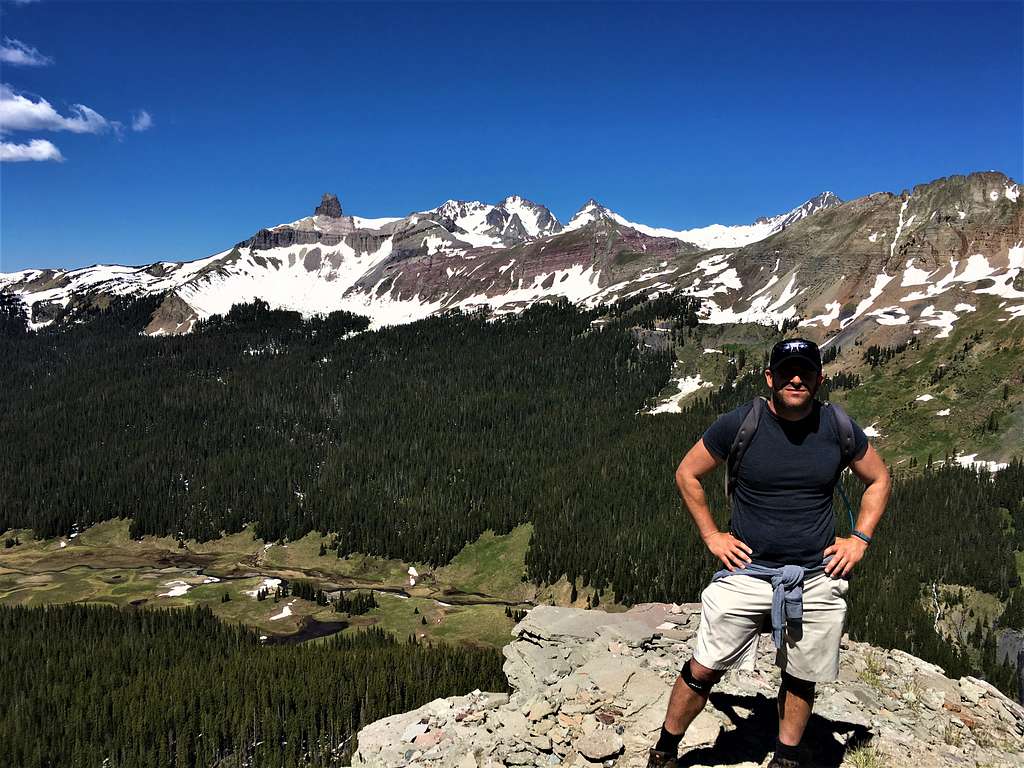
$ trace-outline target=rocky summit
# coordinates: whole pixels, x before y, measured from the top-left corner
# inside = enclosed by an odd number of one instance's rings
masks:
[[[315,210],[315,215],[320,216],[326,216],[332,218],[340,218],[342,215],[342,209],[339,201],[336,195],[329,193],[325,193],[319,206]]]
[[[511,694],[480,692],[436,700],[416,710],[379,720],[360,731],[352,766],[426,766],[468,768],[491,766],[607,766],[642,768],[661,728],[670,690],[680,667],[691,655],[700,618],[699,605],[640,604],[623,613],[544,606],[536,607],[513,630],[513,641],[503,649]],[[940,668],[899,650],[885,650],[844,638],[839,682],[818,685],[814,712],[804,742],[805,764],[816,768],[850,766],[886,768],[964,766],[998,768],[1024,765],[1024,709],[981,679],[948,679]],[[755,768],[768,762],[776,731],[775,695],[780,681],[770,637],[763,635],[755,668],[730,671],[712,694],[708,706],[687,731],[681,747],[681,767]]]

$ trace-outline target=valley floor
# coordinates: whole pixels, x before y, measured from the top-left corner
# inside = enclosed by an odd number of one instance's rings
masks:
[[[172,537],[129,538],[127,519],[103,522],[67,538],[36,540],[27,529],[7,533],[22,543],[0,552],[0,605],[39,605],[86,602],[125,607],[162,608],[206,604],[222,619],[255,627],[270,640],[306,637],[338,630],[352,632],[375,624],[403,639],[414,633],[422,639],[500,647],[510,640],[514,610],[525,610],[544,598],[533,584],[521,581],[525,553],[532,529],[526,524],[501,537],[488,532],[467,547],[447,566],[432,571],[428,566],[360,555],[337,558],[334,550],[318,555],[329,539],[312,533],[297,541],[280,544],[261,542],[247,530],[204,543],[186,541],[182,547]],[[277,586],[305,580],[334,598],[342,590],[373,590],[378,606],[364,615],[350,616],[294,595],[274,599]],[[259,589],[267,588],[267,599],[257,600]]]

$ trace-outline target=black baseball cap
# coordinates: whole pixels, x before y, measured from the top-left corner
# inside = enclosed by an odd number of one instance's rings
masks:
[[[775,371],[780,364],[791,359],[798,359],[807,363],[816,371],[821,372],[822,366],[820,351],[815,343],[805,339],[797,338],[784,340],[775,344],[770,355],[769,369]]]

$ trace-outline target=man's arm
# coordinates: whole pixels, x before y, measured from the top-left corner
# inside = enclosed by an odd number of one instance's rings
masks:
[[[856,525],[856,529],[872,537],[885,509],[891,489],[891,480],[887,467],[870,443],[862,458],[851,463],[850,467],[854,473],[866,486],[862,497]]]
[[[891,479],[887,468],[873,446],[869,443],[864,455],[849,465],[854,473],[866,486],[862,497],[855,529],[871,537],[875,530],[885,510],[891,487]],[[856,537],[843,538],[837,537],[836,542],[825,550],[824,556],[835,555],[824,570],[830,576],[845,578],[863,557],[868,546],[866,542]]]
[[[683,501],[695,523],[703,540],[710,550],[730,571],[744,567],[750,560],[749,554],[752,550],[745,544],[727,532],[720,532],[711,515],[701,483],[699,479],[723,462],[708,451],[702,439],[697,441],[684,457],[675,473],[676,484]]]

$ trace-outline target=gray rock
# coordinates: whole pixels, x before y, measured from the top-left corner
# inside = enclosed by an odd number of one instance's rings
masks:
[[[324,216],[332,218],[338,218],[342,216],[342,208],[336,195],[329,193],[324,193],[321,203],[315,210],[314,215],[319,216]]]
[[[514,690],[513,695],[480,693],[435,700],[420,709],[374,722],[360,731],[352,766],[394,766],[431,763],[436,768],[497,768],[501,765],[545,765],[588,766],[603,762],[625,768],[641,768],[661,726],[676,670],[692,652],[693,634],[674,642],[651,637],[635,646],[623,637],[640,638],[664,621],[671,607],[648,604],[622,614],[594,616],[602,612],[571,609],[534,609],[517,627],[515,638],[505,649],[506,669]],[[868,731],[887,768],[987,765],[1002,768],[1024,765],[1024,709],[982,680],[966,677],[959,681],[947,679],[939,668],[901,652],[890,652],[845,639],[841,656],[841,682],[819,686],[815,712],[826,721],[845,724],[834,733],[843,744],[861,728]],[[716,689],[725,695],[759,700],[770,708],[780,682],[770,641],[761,638],[754,671],[730,671]],[[685,749],[707,749],[725,729],[755,732],[764,725],[749,723],[756,706],[730,708],[728,717],[710,706],[694,721],[683,739]],[[864,679],[869,661],[884,668],[880,681]],[[676,616],[696,614],[693,606],[682,606]],[[428,751],[420,753],[404,736],[408,734]],[[545,684],[543,671],[559,675],[553,684]]]
[[[965,677],[960,679],[959,685],[961,697],[965,700],[973,704],[978,704],[982,696],[985,695],[985,690],[970,679]]]
[[[527,743],[534,747],[540,751],[547,752],[551,751],[552,747],[552,742],[550,738],[546,736],[532,735],[527,737]]]
[[[601,730],[587,734],[575,743],[576,748],[583,756],[592,761],[602,761],[617,756],[623,749],[624,745],[621,737],[612,730]]]
[[[714,743],[718,737],[722,729],[721,721],[706,710],[698,715],[685,732],[682,743],[685,748]]]
[[[534,765],[535,753],[527,750],[517,750],[519,751],[512,752],[505,756],[504,761],[506,765]]]

